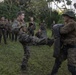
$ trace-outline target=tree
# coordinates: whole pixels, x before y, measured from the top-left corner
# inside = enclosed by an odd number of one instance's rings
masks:
[[[63,9],[68,9],[66,5],[70,6],[72,2],[71,0],[47,0],[47,2],[54,2],[54,3],[62,12],[62,8],[58,6],[57,2],[58,3],[64,2],[63,3],[65,4],[62,5]]]

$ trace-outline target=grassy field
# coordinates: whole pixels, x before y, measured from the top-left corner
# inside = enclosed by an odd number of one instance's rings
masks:
[[[23,50],[22,45],[18,42],[12,42],[9,40],[8,39],[8,43],[7,45],[3,44],[3,41],[2,44],[0,46],[0,75],[47,75],[50,71],[51,73],[52,68],[54,64],[54,60],[56,60],[52,57],[53,53],[53,47],[45,46],[31,46],[30,48],[31,56],[28,63],[28,71],[26,73],[22,73],[20,69],[21,62],[23,57]],[[65,61],[62,65],[60,69],[59,70],[58,74],[56,75],[70,75],[69,71],[68,73],[67,65],[67,61]],[[48,34],[49,38],[51,36],[51,32],[49,29]]]

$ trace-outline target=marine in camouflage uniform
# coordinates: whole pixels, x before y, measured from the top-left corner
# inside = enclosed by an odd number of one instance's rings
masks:
[[[36,26],[34,20],[34,18],[32,17],[30,17],[30,20],[28,28],[28,34],[34,36],[34,31],[36,30]]]
[[[26,27],[26,25],[25,23],[24,20],[20,20],[18,16],[17,19],[14,20],[13,24],[12,24],[12,42],[13,40],[17,41],[18,38],[18,31],[19,31],[19,29],[21,26],[25,26]],[[19,15],[18,15],[19,16]]]
[[[68,59],[68,67],[69,71],[73,74],[71,75],[76,75],[76,24],[74,20],[75,19],[75,15],[74,12],[70,11],[67,11],[63,14],[62,15],[64,19],[64,26],[60,27],[59,31],[60,29],[60,34],[59,38],[61,38],[60,41],[62,42],[60,46],[61,46],[60,53],[57,55],[55,56],[57,56],[55,60],[55,64],[54,65],[51,73],[47,75],[56,75],[58,71],[58,69],[59,69],[61,65],[64,60]]]
[[[19,39],[19,41],[22,45],[24,50],[24,55],[23,60],[21,66],[22,71],[24,69],[26,69],[27,64],[30,54],[29,49],[29,45],[28,47],[27,42],[28,40],[26,39],[29,39],[27,35],[25,33],[25,35],[23,34],[27,31],[25,31],[26,29],[26,25],[24,21],[24,12],[22,11],[17,14],[17,18],[13,23],[12,27],[12,31],[15,35],[16,38],[14,39],[16,40],[18,35]],[[13,41],[13,38],[12,39]],[[25,42],[25,40],[26,40],[26,41]],[[26,43],[26,44],[25,45],[25,43]]]
[[[35,36],[39,38],[43,38],[42,35],[42,33],[40,29],[36,32]]]
[[[46,27],[45,23],[41,22],[43,23],[40,23],[40,28],[42,35],[40,36],[45,37],[47,38],[47,34]]]
[[[2,17],[0,23],[0,42],[1,44],[2,35],[3,37],[5,45],[6,43],[7,45],[6,36],[6,28],[5,24],[6,26],[5,17]]]
[[[9,22],[8,20],[6,24],[7,28],[7,38],[11,39],[11,33],[12,23],[10,19]]]
[[[65,36],[64,37],[64,39],[62,39],[64,46],[65,44],[68,48],[67,50],[68,54],[67,56],[68,62],[68,68],[72,75],[76,75],[76,23],[74,19],[75,19],[75,15],[73,11],[66,11],[63,15],[64,20],[65,24],[60,30],[61,35]]]
[[[19,21],[17,20],[15,20],[12,25],[12,42],[13,40],[17,41],[18,33],[19,26],[17,25],[19,25]]]
[[[26,25],[24,24],[24,21],[21,22],[17,20],[17,21],[13,23],[13,27],[15,25],[14,30],[16,28],[19,30],[17,32],[19,37],[19,42],[22,44],[24,51],[24,56],[22,61],[22,64],[21,64],[21,70],[26,70],[27,68],[28,61],[30,56],[30,50],[29,50],[30,45],[40,44],[40,45],[43,45],[46,44],[47,46],[48,44],[51,45],[52,42],[54,42],[51,40],[50,39],[47,39],[47,41],[45,41],[45,38],[40,39],[36,37],[31,35],[29,35],[27,34],[27,28]],[[18,14],[20,20],[22,18],[23,19],[24,18],[24,13],[23,12],[20,12]],[[23,17],[23,18],[22,17]],[[49,41],[50,41],[50,42]],[[51,41],[52,41],[52,42]]]
[[[30,56],[30,50],[29,49],[31,45],[50,45],[51,46],[53,42],[53,40],[51,39],[46,38],[48,39],[45,38],[41,38],[41,39],[34,36],[30,35],[27,34],[25,29],[24,28],[23,26],[20,30],[19,35],[19,42],[23,45],[24,51],[24,55],[21,67],[22,70],[26,70],[28,61]],[[22,30],[22,28],[23,28],[23,29]]]
[[[40,25],[39,29],[36,33],[35,36],[37,36],[39,38],[45,38],[43,37],[47,38],[47,35],[46,26],[44,22],[40,23]]]

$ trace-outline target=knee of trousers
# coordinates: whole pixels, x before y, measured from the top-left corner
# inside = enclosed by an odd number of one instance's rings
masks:
[[[27,59],[30,58],[30,53],[27,53],[26,56]]]
[[[26,52],[28,53],[24,53],[24,58],[28,59],[30,56],[30,52]]]

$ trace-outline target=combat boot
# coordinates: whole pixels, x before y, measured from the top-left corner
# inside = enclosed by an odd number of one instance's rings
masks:
[[[47,45],[51,47],[53,45],[54,41],[54,39],[44,38],[42,40],[41,38],[39,44],[42,45]]]

